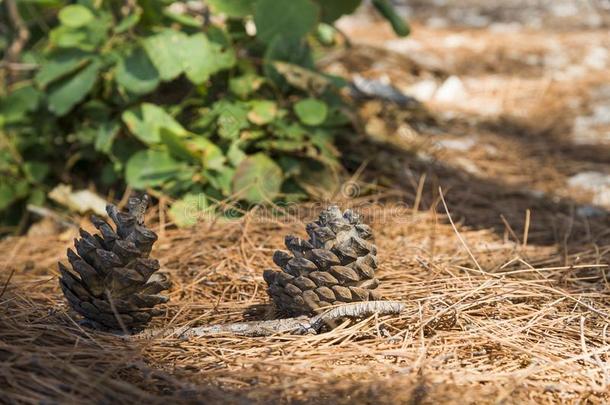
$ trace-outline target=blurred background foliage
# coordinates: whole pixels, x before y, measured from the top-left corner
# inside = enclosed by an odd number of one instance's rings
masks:
[[[59,183],[71,184],[76,188],[93,188],[103,194],[121,195],[126,186],[170,197],[174,202],[170,214],[178,225],[188,225],[191,219],[181,216],[184,205],[194,202],[203,210],[228,197],[244,206],[272,201],[299,201],[307,198],[314,188],[333,187],[341,170],[335,136],[351,126],[340,94],[347,81],[316,71],[315,62],[327,47],[337,46],[339,36],[333,24],[340,16],[354,12],[363,0],[214,0],[179,2],[163,0],[5,0],[0,3],[0,53],[2,60],[0,75],[0,210],[2,233],[24,230],[26,204],[45,205],[49,191]],[[373,4],[399,35],[408,35],[408,28],[386,0],[374,0]]]

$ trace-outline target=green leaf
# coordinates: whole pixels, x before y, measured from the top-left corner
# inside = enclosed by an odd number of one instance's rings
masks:
[[[187,145],[184,136],[180,134],[177,134],[168,128],[162,127],[160,130],[160,140],[163,144],[167,146],[169,153],[174,157],[180,160],[191,161],[197,161],[197,154],[190,150]]]
[[[88,33],[86,29],[74,29],[70,27],[66,26],[59,26],[50,31],[49,38],[51,43],[59,47],[68,48],[74,47],[81,48],[85,43],[85,47],[90,48],[87,47]]]
[[[220,136],[226,139],[238,139],[241,130],[247,128],[249,125],[247,118],[248,110],[240,103],[230,103],[221,101],[215,104],[214,108],[218,113],[218,119],[217,121],[219,128],[218,132]]]
[[[212,8],[214,12],[219,13],[223,13],[230,17],[235,18],[239,18],[244,17],[253,13],[255,0],[207,0],[207,2]]]
[[[204,194],[186,194],[180,199],[174,202],[169,210],[169,218],[179,227],[187,227],[195,225],[201,218],[211,212],[209,206],[208,202]]]
[[[227,152],[227,157],[231,165],[236,167],[240,164],[242,160],[246,158],[246,154],[242,150],[240,147],[240,141],[232,142]]]
[[[282,170],[274,161],[264,154],[260,153],[249,156],[243,160],[238,167],[233,178],[232,189],[233,193],[240,199],[253,203],[259,203],[272,200],[279,194],[283,180]]]
[[[120,124],[115,120],[102,122],[97,131],[97,135],[95,141],[95,150],[108,154],[111,152],[112,147],[114,140],[118,134],[120,129]]]
[[[396,34],[403,37],[409,35],[410,29],[408,25],[405,21],[396,11],[390,2],[386,0],[373,0],[373,5],[381,15],[389,21],[392,27]]]
[[[298,101],[294,106],[294,110],[300,121],[305,124],[311,126],[321,125],[326,119],[328,112],[328,107],[323,101],[311,98]]]
[[[185,27],[198,28],[203,27],[203,22],[198,19],[187,14],[182,14],[173,12],[166,9],[163,11],[163,15],[169,19],[178,23]]]
[[[117,83],[130,92],[139,95],[148,93],[152,91],[158,86],[160,79],[159,74],[146,53],[141,47],[137,48],[121,59],[117,67],[116,77]]]
[[[202,136],[190,133],[186,136],[180,133],[176,133],[171,130],[163,127],[160,132],[162,143],[168,147],[170,154],[179,159],[201,164],[203,168],[210,169],[217,169],[222,168],[226,160],[220,148],[212,142]]]
[[[182,56],[180,60],[184,60],[184,70],[188,79],[195,84],[200,84],[208,80],[210,76],[220,71],[228,69],[234,65],[236,61],[235,55],[232,49],[223,50],[221,45],[211,42],[208,39],[203,33],[199,33],[192,36],[185,40],[181,46]]]
[[[190,148],[198,153],[203,164],[203,167],[207,169],[221,170],[224,166],[226,159],[220,148],[212,142],[202,136],[198,136],[189,140],[188,144]]]
[[[50,111],[59,116],[65,115],[68,112],[78,103],[84,99],[92,89],[97,80],[99,71],[101,67],[101,63],[97,60],[94,60],[73,76],[54,83],[49,87],[47,100]]]
[[[162,185],[175,178],[180,171],[184,169],[184,165],[179,163],[171,157],[167,151],[162,151],[149,149],[138,152],[131,157],[127,163],[126,167],[125,176],[127,183],[135,189],[145,189],[148,187],[157,187]]]
[[[26,181],[22,179],[16,180],[10,180],[2,179],[0,182],[0,211],[5,209],[15,202],[26,197],[28,194],[30,189],[29,185]]]
[[[207,171],[204,173],[206,178],[212,186],[221,192],[223,196],[229,196],[231,193],[231,186],[235,171],[233,168],[225,166],[214,171]]]
[[[58,17],[61,23],[65,26],[73,28],[78,28],[86,25],[91,22],[94,18],[93,13],[87,8],[81,5],[75,4],[64,7],[59,13]]]
[[[287,80],[280,74],[275,66],[276,62],[286,62],[293,65],[297,65],[308,69],[315,70],[311,51],[306,41],[299,39],[291,39],[278,36],[268,46],[264,56],[264,60],[263,69],[266,76],[283,90],[287,90]]]
[[[120,34],[127,31],[136,25],[137,25],[141,18],[142,14],[142,8],[136,7],[134,11],[133,11],[119,22],[113,29],[116,34]]]
[[[248,113],[247,117],[249,121],[257,125],[264,125],[269,123],[273,121],[277,114],[278,110],[277,105],[275,102],[268,100],[253,100],[249,102],[251,109]]]
[[[160,33],[147,38],[144,42],[144,47],[151,61],[158,71],[162,80],[167,81],[173,80],[181,74],[184,70],[183,63],[184,52],[183,48],[188,38],[184,33],[170,29],[166,29]]]
[[[327,23],[332,23],[338,19],[343,15],[350,14],[354,12],[358,7],[361,4],[362,0],[314,0],[320,8],[321,14],[321,21]]]
[[[155,144],[161,142],[160,130],[163,126],[176,133],[186,135],[186,130],[171,116],[162,108],[156,105],[148,103],[142,103],[138,108],[125,111],[122,115],[122,119],[131,133],[143,142],[147,144]]]
[[[34,111],[38,108],[42,95],[39,91],[32,86],[25,86],[11,92],[7,97],[0,100],[0,128],[2,123],[9,124],[19,122],[25,119],[29,113]]]
[[[317,28],[316,35],[317,39],[325,46],[332,46],[335,42],[335,36],[337,32],[335,28],[331,25],[323,23],[320,23]]]
[[[255,6],[254,15],[255,24],[257,28],[257,38],[266,43],[270,43],[274,38],[279,37],[286,39],[298,39],[303,37],[315,27],[318,22],[318,15],[319,11],[318,6],[310,0],[292,0],[288,1],[266,0],[258,0]]]
[[[0,212],[8,207],[16,200],[16,196],[14,195],[12,187],[8,184],[4,182],[0,182]]]
[[[28,180],[33,183],[39,183],[43,181],[49,172],[49,167],[47,163],[40,162],[36,161],[28,161],[23,164],[23,169]]]
[[[248,73],[244,75],[236,77],[232,77],[229,81],[229,88],[231,92],[242,99],[246,98],[251,94],[258,90],[264,82],[263,78],[255,74]]]
[[[94,51],[99,46],[107,41],[107,33],[113,22],[112,16],[107,13],[100,13],[93,22],[77,28],[64,25],[61,25],[51,30],[49,37],[50,43],[61,48],[77,48],[90,51]]]
[[[51,83],[68,75],[78,70],[91,61],[91,53],[75,48],[70,48],[68,49],[59,49],[51,54],[49,56],[47,61],[42,64],[41,68],[35,76],[35,80],[39,87],[44,88]]]

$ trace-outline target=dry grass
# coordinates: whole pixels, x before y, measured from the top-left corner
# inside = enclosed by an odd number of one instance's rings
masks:
[[[380,253],[381,292],[386,298],[405,302],[408,310],[399,316],[375,317],[341,325],[330,333],[312,336],[280,336],[252,338],[225,336],[184,341],[168,338],[128,342],[114,336],[81,327],[75,314],[69,311],[58,287],[55,262],[63,257],[72,235],[66,234],[51,238],[10,239],[0,243],[4,263],[0,279],[0,293],[10,271],[16,271],[0,299],[0,389],[3,401],[33,403],[94,401],[100,403],[164,402],[247,403],[257,402],[314,403],[584,403],[608,403],[610,399],[610,306],[607,268],[610,246],[565,254],[554,246],[528,246],[504,241],[491,231],[458,228],[464,245],[445,216],[431,211],[416,211],[354,201],[374,224]],[[154,252],[174,281],[166,316],[154,321],[154,327],[214,324],[270,316],[261,270],[272,265],[271,252],[282,245],[282,236],[288,232],[304,233],[301,220],[290,218],[268,220],[254,213],[231,223],[203,222],[191,230],[166,229]],[[311,217],[311,210],[303,209],[304,217]]]

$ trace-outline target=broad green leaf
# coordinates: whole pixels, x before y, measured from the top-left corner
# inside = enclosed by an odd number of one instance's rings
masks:
[[[183,48],[188,38],[184,33],[170,29],[166,29],[160,33],[147,38],[144,42],[144,47],[151,61],[158,71],[162,80],[167,81],[173,80],[181,74],[184,70],[183,65],[184,52]]]
[[[274,38],[279,37],[286,39],[299,39],[303,37],[315,27],[318,22],[318,16],[319,10],[317,5],[310,0],[292,0],[288,1],[266,0],[258,0],[255,6],[254,13],[254,19],[257,30],[257,38],[266,43],[270,43]]]
[[[116,120],[102,122],[97,131],[97,135],[95,141],[95,150],[108,154],[111,152],[112,147],[114,140],[118,134],[120,130],[120,125]]]
[[[73,28],[78,28],[86,25],[91,22],[94,18],[93,13],[87,8],[81,5],[75,4],[64,7],[59,13],[58,17],[61,23],[65,26]]]
[[[162,143],[166,145],[171,155],[181,160],[188,161],[201,164],[203,168],[210,169],[215,169],[222,168],[226,160],[220,148],[212,142],[202,136],[190,133],[186,136],[180,133],[176,133],[171,130],[163,127],[160,132]]]
[[[138,152],[131,157],[127,163],[126,167],[125,176],[127,183],[135,189],[145,189],[148,187],[158,187],[178,176],[179,173],[184,169],[184,165],[173,159],[167,151],[154,150],[149,149]]]
[[[50,43],[61,48],[77,48],[89,51],[94,51],[102,44],[106,42],[108,32],[113,22],[112,16],[107,13],[102,13],[96,17],[94,22],[85,25],[77,28],[64,25],[61,25],[51,30],[49,37]]]
[[[235,173],[235,169],[227,166],[223,166],[223,167],[213,171],[205,171],[204,175],[211,185],[222,193],[223,196],[228,196],[231,194],[231,190],[232,180]]]
[[[272,200],[279,194],[283,180],[283,176],[281,168],[270,158],[264,154],[259,153],[254,155],[249,156],[243,160],[238,167],[233,178],[232,189],[233,193],[240,199],[253,203],[259,203]]]
[[[360,4],[361,4],[362,0],[314,0],[320,8],[321,14],[321,21],[327,23],[332,23],[338,19],[343,15],[350,14],[356,10]]]
[[[326,119],[328,112],[328,107],[323,101],[311,98],[298,101],[294,106],[294,110],[300,121],[307,125],[314,126],[322,124]]]
[[[207,169],[221,170],[224,166],[226,159],[221,149],[211,141],[201,136],[197,136],[189,140],[188,144],[190,149],[197,151],[203,164],[203,167]]]
[[[47,163],[30,160],[23,163],[23,169],[26,176],[30,182],[35,183],[39,183],[43,181],[49,172],[49,167]]]
[[[40,188],[34,188],[29,191],[29,195],[27,200],[28,204],[32,204],[35,205],[40,206],[44,205],[46,198],[46,192]]]
[[[247,128],[249,125],[247,118],[247,109],[240,103],[217,102],[215,108],[218,112],[218,119],[217,121],[219,128],[218,132],[221,137],[228,139],[238,139],[241,130]]]
[[[194,35],[183,41],[181,48],[182,55],[181,59],[184,64],[184,70],[188,79],[195,84],[200,84],[208,80],[210,76],[220,71],[228,69],[234,65],[236,60],[235,55],[232,49],[223,50],[220,45],[209,41],[203,33],[199,33]]]
[[[29,113],[35,111],[38,107],[42,96],[40,92],[32,86],[25,86],[11,92],[8,96],[0,100],[0,120],[6,124],[16,123],[26,118]]]
[[[163,126],[174,132],[182,135],[186,135],[186,130],[171,116],[162,108],[153,104],[147,103],[142,103],[138,108],[125,111],[122,115],[122,119],[131,133],[143,142],[147,144],[155,144],[161,142],[160,130]]]
[[[42,65],[35,77],[36,83],[42,88],[44,88],[52,82],[62,78],[71,73],[72,73],[91,61],[91,53],[75,48],[70,48],[68,49],[59,49],[51,54],[49,56],[47,60]]]
[[[5,209],[15,202],[27,196],[30,189],[29,185],[26,181],[22,179],[18,180],[4,179],[0,179],[0,211]]]
[[[16,197],[11,186],[3,181],[0,181],[0,212],[10,206],[16,199]]]
[[[64,115],[71,110],[74,106],[85,98],[91,90],[95,84],[102,64],[98,60],[94,60],[76,74],[60,81],[55,82],[49,86],[47,100],[50,111],[59,116]]]
[[[89,37],[88,33],[86,29],[76,29],[66,26],[58,26],[51,31],[49,35],[50,42],[58,47],[69,48],[75,47],[82,48],[84,43],[85,48],[90,48],[87,42]]]
[[[240,18],[252,14],[254,9],[254,5],[257,0],[207,0],[207,2],[212,8],[214,12],[219,13],[223,13],[230,17],[236,18]]]
[[[169,153],[174,157],[180,160],[187,161],[197,161],[197,154],[193,151],[189,150],[188,146],[186,143],[186,138],[182,135],[177,134],[171,130],[162,126],[160,129],[160,142],[167,146]]]
[[[278,121],[274,123],[273,133],[278,137],[285,138],[302,141],[309,131],[303,126],[297,122],[293,122],[287,123],[288,122],[278,120]]]
[[[248,120],[253,123],[257,125],[264,125],[269,123],[273,121],[277,114],[278,110],[277,105],[275,102],[268,100],[253,100],[249,102],[251,108],[247,116]]]
[[[249,95],[258,90],[265,80],[261,77],[255,74],[249,73],[241,76],[234,77],[229,80],[229,88],[231,92],[240,98],[243,99],[247,98]]]
[[[160,79],[159,74],[146,53],[142,48],[138,47],[121,59],[117,67],[116,76],[117,83],[130,92],[138,95],[148,93],[152,91],[158,86]]]
[[[246,156],[246,155],[240,147],[240,141],[232,142],[227,152],[227,157],[229,161],[232,166],[237,167]]]

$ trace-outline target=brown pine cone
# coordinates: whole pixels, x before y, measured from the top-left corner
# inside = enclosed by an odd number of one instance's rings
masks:
[[[263,276],[268,285],[268,293],[279,311],[291,316],[314,314],[324,307],[344,303],[380,299],[373,290],[379,285],[374,273],[377,266],[376,248],[372,241],[373,235],[370,227],[362,223],[358,215],[347,209],[343,214],[337,206],[331,206],[320,213],[318,220],[306,225],[306,230],[309,236],[309,241],[289,234],[285,239],[285,244],[290,253],[283,251],[276,251],[273,256],[274,263],[283,271],[265,270]]]
[[[153,244],[157,239],[157,235],[143,225],[143,217],[148,201],[148,196],[141,198],[129,198],[128,213],[119,212],[114,205],[108,205],[106,209],[115,226],[115,230],[103,219],[93,216],[92,221],[101,234],[92,235],[82,229],[80,231],[81,239],[75,239],[76,254],[72,249],[68,249],[67,254],[73,272],[59,262],[60,278],[60,285],[65,296],[72,308],[86,318],[112,329],[118,329],[123,326],[129,329],[136,329],[145,326],[152,317],[163,312],[154,308],[157,304],[166,302],[169,298],[156,294],[170,287],[166,278],[154,273],[160,269],[158,260],[149,258]]]

